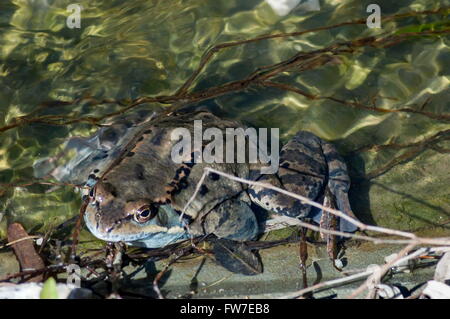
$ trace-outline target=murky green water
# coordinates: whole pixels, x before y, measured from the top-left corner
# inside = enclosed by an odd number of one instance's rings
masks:
[[[3,0],[0,5],[0,126],[8,125],[17,117],[30,113],[45,101],[54,100],[70,101],[85,96],[123,100],[145,96],[173,94],[197,66],[204,51],[215,44],[251,38],[266,33],[299,31],[367,17],[366,8],[371,1],[321,1],[321,10],[317,12],[296,11],[285,17],[278,17],[263,0],[230,1],[178,0],[151,1],[147,0],[78,1],[82,6],[80,30],[66,27],[67,7],[72,1],[60,0]],[[335,143],[346,157],[355,181],[350,198],[356,214],[365,222],[409,230],[447,228],[450,215],[450,171],[449,138],[423,150],[415,157],[402,162],[370,181],[358,181],[357,177],[386,165],[395,157],[408,152],[412,148],[390,149],[350,153],[364,145],[389,143],[406,144],[418,142],[448,128],[448,122],[416,114],[377,112],[347,107],[328,100],[311,101],[302,96],[277,89],[255,87],[243,92],[230,94],[201,102],[219,115],[238,118],[255,127],[279,127],[284,140],[299,130],[308,130]],[[328,65],[308,71],[283,73],[274,80],[293,85],[312,94],[369,103],[377,93],[376,107],[390,109],[405,107],[417,109],[429,98],[425,111],[437,114],[450,114],[450,37],[440,36],[420,37],[386,48],[364,48],[357,53],[344,55]],[[424,16],[383,23],[383,30],[369,29],[364,25],[351,26],[294,37],[262,41],[223,50],[208,66],[193,87],[198,90],[241,79],[259,67],[284,60],[298,52],[314,50],[342,41],[373,35],[397,28],[446,21],[442,15]],[[86,123],[57,126],[35,123],[8,130],[0,133],[0,183],[14,183],[30,180],[33,175],[32,164],[36,159],[56,154],[61,151],[63,142],[68,136],[85,135],[95,131],[95,127]],[[31,231],[43,231],[78,213],[80,197],[70,186],[50,191],[48,186],[36,185],[30,187],[4,188],[0,196],[0,211],[5,213],[0,225],[0,237],[4,237],[7,221],[20,221]],[[449,5],[449,1],[408,0],[402,1],[380,1],[383,16],[410,11],[433,10]],[[61,114],[77,116],[99,116],[119,108],[115,104],[90,105],[85,101],[71,106],[48,108],[39,114]]]

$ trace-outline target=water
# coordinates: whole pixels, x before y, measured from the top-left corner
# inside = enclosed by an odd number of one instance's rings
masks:
[[[88,97],[99,100],[107,98],[124,101],[142,96],[171,95],[180,87],[198,65],[205,50],[219,43],[247,39],[268,33],[291,32],[340,23],[367,17],[366,8],[372,1],[321,1],[321,11],[315,12],[295,11],[284,17],[277,16],[267,4],[260,0],[203,1],[193,0],[78,1],[82,6],[80,30],[66,27],[67,7],[72,1],[56,0],[3,0],[0,5],[0,127],[12,124],[15,118],[29,114],[44,102],[53,100],[72,101],[83,96],[85,100],[70,106],[47,108],[35,115],[100,116],[118,109],[117,103],[90,105]],[[358,176],[369,173],[386,165],[395,157],[403,154],[412,148],[388,149],[351,153],[356,149],[371,144],[408,144],[418,142],[448,128],[448,122],[410,113],[383,113],[353,108],[328,100],[309,100],[297,94],[276,89],[253,86],[247,90],[200,102],[217,114],[239,119],[254,127],[279,127],[284,141],[301,129],[310,131],[336,144],[351,168],[353,183],[351,199],[355,213],[365,222],[415,231],[423,230],[433,235],[438,230],[446,231],[450,217],[450,168],[448,135],[432,149],[424,148],[414,157],[400,163],[369,182],[358,180]],[[429,98],[425,111],[435,114],[449,114],[450,50],[448,35],[420,37],[386,48],[365,48],[355,53],[342,55],[328,65],[302,72],[283,73],[272,80],[291,85],[315,95],[331,96],[348,101],[358,101],[368,104],[377,95],[376,107],[390,109],[406,107],[417,109]],[[370,29],[363,25],[350,26],[293,37],[261,41],[222,50],[208,65],[193,86],[194,92],[243,78],[259,67],[279,62],[301,51],[316,50],[333,44],[404,27],[446,21],[443,15],[423,15],[418,17],[383,22],[383,30]],[[0,133],[0,183],[23,183],[33,177],[32,163],[39,158],[54,155],[61,151],[63,142],[67,137],[92,133],[96,127],[87,123],[73,123],[64,127],[33,122]],[[80,205],[79,195],[70,186],[50,190],[50,186],[34,185],[25,187],[4,187],[0,195],[0,210],[6,213],[0,224],[0,238],[5,236],[7,221],[20,221],[31,232],[44,232],[77,213]],[[402,1],[382,1],[382,15],[388,15],[410,11],[433,10],[449,5],[449,1],[406,0]]]

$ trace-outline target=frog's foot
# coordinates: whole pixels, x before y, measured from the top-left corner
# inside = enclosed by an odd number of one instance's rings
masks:
[[[325,141],[322,141],[322,148],[324,156],[325,157],[328,169],[328,178],[327,189],[330,190],[325,192],[325,197],[324,204],[330,203],[331,207],[337,209],[356,220],[358,220],[352,211],[349,201],[348,194],[350,186],[350,179],[347,172],[347,166],[333,145]],[[347,232],[353,232],[357,230],[357,227],[352,223],[339,217],[339,230]],[[320,218],[324,211],[321,211],[319,215],[314,218]]]
[[[339,218],[335,215],[332,214],[327,211],[322,211],[321,217],[319,223],[322,230],[320,233],[321,238],[326,241],[326,247],[327,253],[329,257],[332,262],[335,269],[341,271],[342,269],[338,266],[336,262],[339,250],[338,246],[338,237],[325,231],[327,230],[334,231],[338,230],[338,222]],[[328,186],[325,192],[325,198],[323,204],[325,207],[329,207],[336,210],[336,202],[334,196],[330,190]]]
[[[229,199],[219,204],[202,218],[190,225],[191,231],[192,234],[197,235],[200,233],[205,234],[213,234],[220,238],[238,241],[242,241],[251,240],[255,238],[259,232],[258,229],[258,223],[255,215],[247,202],[234,198],[233,199]]]
[[[313,134],[305,131],[299,131],[282,149],[280,155],[280,167],[278,173],[269,175],[258,174],[256,170],[250,172],[250,179],[268,183],[322,204],[325,198],[324,194],[327,186],[335,199],[339,210],[350,216],[354,217],[348,199],[348,191],[350,184],[346,166],[334,147]],[[322,214],[321,210],[312,207],[290,196],[259,186],[251,186],[248,191],[253,202],[266,209],[287,216],[297,218],[312,217],[318,224]],[[345,220],[340,220],[340,229],[351,232],[357,228]]]
[[[256,275],[262,273],[263,267],[261,260],[254,251],[251,250],[245,243],[237,241],[221,238],[212,238],[209,240],[213,245],[213,249],[212,249],[216,262],[231,272],[246,275]]]

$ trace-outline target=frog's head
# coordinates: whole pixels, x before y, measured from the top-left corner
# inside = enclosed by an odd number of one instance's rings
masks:
[[[150,200],[142,198],[138,199],[130,199],[123,195],[118,194],[114,185],[108,182],[99,181],[90,188],[88,196],[89,200],[85,213],[85,222],[90,231],[97,237],[103,240],[116,242],[122,241],[132,245],[154,248],[163,247],[169,244],[188,238],[188,234],[184,228],[179,215],[176,211],[167,204],[154,203]]]

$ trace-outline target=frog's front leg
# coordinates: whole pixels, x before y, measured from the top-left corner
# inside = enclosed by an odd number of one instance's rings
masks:
[[[249,203],[239,198],[231,198],[220,203],[212,210],[207,213],[202,220],[201,225],[203,234],[212,234],[217,237],[209,240],[212,245],[212,251],[217,263],[226,269],[234,273],[239,273],[245,275],[255,275],[262,272],[262,266],[261,261],[255,254],[243,241],[252,240],[259,234],[257,219],[251,208]]]
[[[194,222],[190,227],[194,233],[213,234],[220,238],[238,241],[244,241],[256,238],[258,231],[258,223],[255,215],[248,203],[237,198],[232,198],[219,203],[216,207]]]

